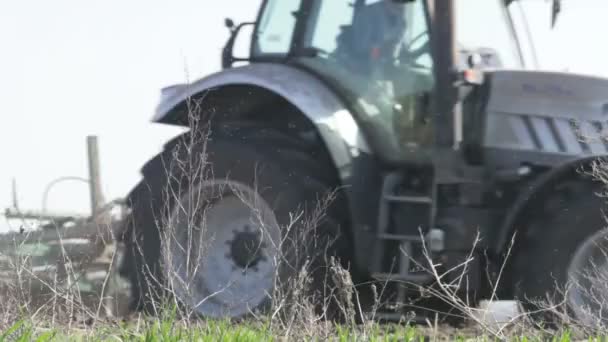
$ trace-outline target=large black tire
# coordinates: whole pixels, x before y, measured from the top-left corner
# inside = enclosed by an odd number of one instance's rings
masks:
[[[291,215],[300,209],[304,210],[303,219],[309,219],[319,200],[337,188],[339,184],[337,174],[327,154],[287,136],[276,130],[240,123],[215,128],[207,139],[192,143],[189,132],[167,144],[164,151],[148,163],[142,170],[143,180],[132,192],[129,201],[132,212],[124,237],[126,253],[120,272],[130,280],[133,298],[131,309],[155,314],[155,301],[168,293],[161,288],[165,275],[161,266],[161,232],[157,219],[165,216],[175,205],[175,200],[165,197],[167,185],[185,190],[193,180],[180,181],[183,171],[178,168],[169,168],[170,162],[187,151],[187,160],[198,160],[204,153],[208,169],[207,178],[211,173],[215,179],[236,181],[256,189],[258,193],[272,208],[280,227],[290,225]],[[337,256],[345,267],[350,259],[350,238],[346,231],[348,223],[348,208],[341,192],[337,192],[337,196],[330,204],[316,227],[316,238],[306,241],[305,253],[297,258],[296,265],[281,267],[280,280],[286,285],[297,274],[299,266],[308,259],[312,259],[312,295],[317,296],[318,309],[325,305],[320,302],[328,297],[320,293],[333,283],[327,280],[327,256]],[[298,234],[306,223],[299,220],[289,234]],[[288,242],[281,251],[287,256],[294,257],[292,247]],[[270,303],[266,301],[253,310],[267,310]],[[173,153],[177,148],[181,153]],[[330,307],[329,313],[336,309]],[[168,176],[169,169],[173,174]]]
[[[585,178],[557,184],[551,193],[529,213],[528,223],[520,236],[516,237],[515,252],[513,263],[513,277],[516,298],[521,301],[522,307],[531,314],[532,321],[539,325],[554,326],[560,323],[561,319],[555,310],[549,310],[550,302],[539,303],[548,299],[554,304],[565,303],[564,291],[572,283],[568,275],[568,269],[578,248],[590,237],[607,226],[604,217],[605,199],[597,194],[604,191],[603,185],[590,179]],[[575,314],[575,306],[566,301],[565,312],[581,322],[581,318]]]

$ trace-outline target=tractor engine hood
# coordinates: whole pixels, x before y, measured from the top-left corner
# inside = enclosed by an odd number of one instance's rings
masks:
[[[560,72],[498,70],[486,72],[485,82],[464,101],[464,132],[475,132],[467,143],[472,143],[482,155],[486,163],[503,164],[514,166],[529,162],[535,164],[554,165],[569,159],[600,155],[608,155],[608,98],[608,79]]]

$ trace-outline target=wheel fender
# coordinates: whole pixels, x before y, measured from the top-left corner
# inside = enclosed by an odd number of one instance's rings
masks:
[[[596,156],[574,159],[555,168],[545,173],[536,180],[524,191],[519,196],[510,209],[501,226],[493,249],[499,254],[506,250],[513,233],[519,229],[516,226],[519,219],[522,218],[528,208],[537,200],[541,199],[556,184],[566,179],[573,177],[577,177],[576,173],[579,168],[591,165],[595,161],[600,158],[608,157],[608,155],[596,155]]]
[[[264,63],[256,63],[215,73],[186,85],[177,85],[165,88],[161,93],[161,100],[157,107],[152,121],[160,123],[175,124],[183,122],[176,108],[191,97],[223,86],[238,85],[247,85],[268,90],[284,98],[303,113],[316,127],[324,141],[329,152],[343,180],[349,177],[351,161],[361,152],[371,154],[369,146],[352,114],[334,92],[317,78],[306,72],[287,65]]]

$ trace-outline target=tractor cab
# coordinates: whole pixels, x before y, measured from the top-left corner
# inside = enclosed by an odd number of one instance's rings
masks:
[[[436,112],[442,107],[450,106],[451,101],[436,84],[453,77],[451,65],[441,65],[440,55],[453,54],[441,35],[432,33],[446,23],[442,17],[433,28],[433,13],[429,10],[430,2],[423,0],[400,1],[384,0],[316,0],[312,1],[290,0],[266,0],[255,23],[249,58],[249,62],[284,62],[311,72],[335,89],[349,106],[376,152],[387,162],[408,163],[421,159],[426,163],[437,141],[453,141],[454,123],[450,120],[437,120]],[[442,35],[454,35],[455,56],[450,56],[457,69],[464,70],[468,68],[483,69],[501,68],[522,69],[528,64],[518,40],[512,18],[513,9],[500,0],[455,0],[453,26],[446,26],[448,32]],[[230,66],[232,39],[224,54],[225,67]]]

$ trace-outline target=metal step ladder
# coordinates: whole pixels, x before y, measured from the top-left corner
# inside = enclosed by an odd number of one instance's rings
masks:
[[[433,279],[433,275],[426,272],[411,270],[414,245],[425,243],[429,251],[436,251],[442,244],[443,231],[435,229],[436,205],[436,185],[434,181],[428,188],[428,193],[404,196],[393,193],[398,185],[403,183],[404,177],[402,173],[394,173],[386,176],[384,180],[380,202],[376,246],[374,253],[372,277],[380,281],[393,281],[420,284],[428,283]],[[422,237],[420,233],[396,234],[390,232],[390,224],[391,206],[395,203],[410,204],[422,207],[429,212],[427,236]],[[399,242],[398,255],[398,272],[389,272],[383,271],[387,244],[392,242]],[[398,294],[399,300],[405,300],[405,289],[401,286]]]

